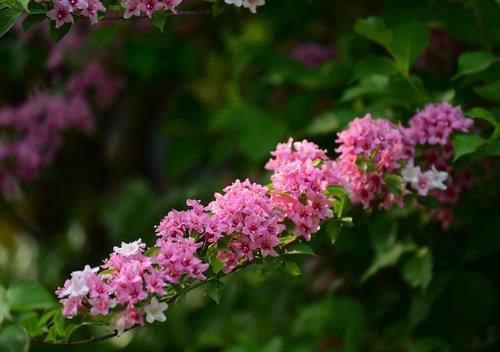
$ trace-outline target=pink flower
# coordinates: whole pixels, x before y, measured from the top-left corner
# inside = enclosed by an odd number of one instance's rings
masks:
[[[413,185],[414,188],[417,189],[419,194],[423,196],[426,196],[431,188],[432,188],[432,182],[428,174],[426,173],[420,173],[417,178],[417,180]]]
[[[82,15],[89,18],[92,24],[94,24],[98,23],[98,12],[106,12],[106,9],[102,3],[98,0],[88,0],[88,1],[87,5],[83,8],[81,10],[81,15]]]
[[[172,12],[175,14],[177,14],[176,8],[181,4],[183,0],[164,0],[165,6],[167,8]]]
[[[165,5],[163,2],[156,0],[142,0],[139,5],[139,9],[144,12],[145,12],[148,17],[151,18],[153,13],[156,11],[163,9]]]
[[[79,297],[68,297],[70,298],[65,298],[60,301],[63,306],[63,310],[62,312],[65,317],[70,318],[77,315],[78,309],[82,307],[81,303],[83,298]]]
[[[106,296],[98,296],[98,297],[90,299],[89,300],[89,304],[91,305],[90,314],[94,316],[97,315],[108,315],[109,313],[109,309],[114,307],[115,305],[115,301],[108,298],[110,297]]]
[[[410,119],[409,123],[411,128],[415,134],[418,144],[439,144],[444,146],[449,142],[451,134],[455,132],[467,132],[473,123],[472,119],[466,118],[462,113],[460,107],[454,107],[447,103],[440,103],[438,104],[428,104],[425,108]]]
[[[87,0],[58,0],[58,4],[66,8],[70,12],[72,12],[86,8],[88,4]]]
[[[71,10],[67,7],[60,4],[55,4],[54,8],[51,10],[47,12],[47,17],[56,22],[56,28],[60,27],[66,23],[73,23],[73,18],[71,14]]]
[[[125,10],[123,17],[127,19],[133,16],[140,16],[141,8],[141,4],[140,0],[121,0],[121,5]]]

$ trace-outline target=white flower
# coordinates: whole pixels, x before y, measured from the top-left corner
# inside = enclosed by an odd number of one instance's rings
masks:
[[[162,302],[158,302],[157,298],[154,296],[151,300],[150,304],[144,306],[144,310],[146,313],[146,320],[148,323],[152,323],[156,320],[157,321],[163,322],[166,320],[166,316],[163,312],[167,309],[168,305],[167,303]]]
[[[74,271],[71,275],[71,284],[64,290],[64,295],[72,297],[82,296],[86,295],[89,291],[88,282],[87,277],[90,275],[94,275],[99,269],[98,267],[92,268],[88,265],[86,265],[83,271]]]
[[[405,167],[401,170],[401,175],[406,183],[410,183],[415,184],[418,180],[419,175],[421,174],[421,170],[419,166],[414,167],[414,163],[413,159],[409,159]]]
[[[243,0],[225,0],[225,3],[230,5],[231,4],[235,5],[237,7],[241,7],[243,3]]]
[[[124,256],[129,256],[135,254],[139,251],[140,248],[145,248],[146,245],[143,243],[141,243],[141,239],[137,239],[139,240],[130,243],[126,243],[122,242],[120,247],[115,246],[113,247],[113,251]]]
[[[249,9],[252,13],[256,13],[257,9],[258,6],[262,6],[265,5],[265,0],[243,0],[243,5],[244,7]]]
[[[443,183],[448,177],[448,173],[446,172],[439,171],[435,168],[434,164],[430,170],[426,172],[431,182],[433,188],[441,190],[446,190],[447,186]]]

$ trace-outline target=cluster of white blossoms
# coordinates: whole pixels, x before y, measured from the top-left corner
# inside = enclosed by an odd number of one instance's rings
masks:
[[[421,170],[420,166],[414,166],[414,160],[410,159],[402,170],[401,175],[405,183],[410,183],[413,189],[417,190],[420,195],[426,196],[430,190],[434,189],[441,190],[446,190],[447,187],[444,182],[447,180],[448,176],[447,172],[437,170],[433,164],[430,170],[424,171]]]
[[[127,257],[133,255],[137,253],[142,249],[146,247],[146,243],[141,243],[142,241],[143,240],[139,239],[135,241],[130,243],[121,242],[121,246],[120,247],[114,246],[113,249],[114,252],[122,255]]]
[[[265,0],[225,0],[226,5],[227,4],[232,4],[236,6],[237,7],[241,7],[248,8],[252,13],[256,13],[257,9],[257,7],[265,5]]]

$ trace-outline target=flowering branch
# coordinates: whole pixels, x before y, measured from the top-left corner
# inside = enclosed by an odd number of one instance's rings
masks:
[[[164,17],[185,16],[194,16],[205,15],[209,15],[211,14],[211,10],[206,9],[208,10],[201,10],[183,11],[179,11],[176,13],[169,12],[163,14]],[[123,20],[123,16],[110,16],[106,17],[102,17],[101,21],[110,21]],[[149,18],[147,15],[140,15],[135,18],[140,19]]]
[[[410,126],[406,128],[383,119],[373,119],[370,115],[352,120],[348,129],[338,134],[338,158],[333,160],[315,144],[307,141],[295,142],[291,139],[286,143],[279,144],[265,168],[273,172],[269,186],[238,180],[215,195],[215,199],[206,206],[195,200],[187,200],[190,209],[182,211],[171,210],[156,228],[157,240],[155,246],[147,249],[140,239],[114,248],[113,252],[101,267],[86,266],[83,271],[75,271],[56,292],[63,306],[62,314],[68,318],[79,317],[87,323],[106,324],[113,332],[107,335],[79,341],[67,342],[70,333],[58,339],[49,329],[46,338],[36,342],[68,345],[93,343],[119,335],[146,322],[166,321],[165,311],[169,305],[196,287],[205,286],[205,293],[218,302],[221,292],[221,278],[258,261],[273,267],[282,266],[283,270],[294,275],[301,273],[296,264],[280,259],[289,252],[297,241],[309,241],[325,221],[334,219],[342,224],[351,224],[351,218],[345,216],[348,203],[360,204],[365,209],[375,206],[386,209],[394,205],[403,206],[403,198],[413,193],[422,196],[432,196],[445,205],[451,201],[445,192],[453,188],[451,160],[453,149],[450,144],[452,133],[468,131],[473,121],[463,116],[460,108],[444,103],[427,106],[410,120]]]
[[[177,11],[183,0],[125,0],[106,2],[106,6],[101,0],[36,0],[32,3],[28,0],[4,0],[0,5],[0,37],[10,30],[23,12],[28,13],[30,27],[44,19],[43,13],[54,23],[55,29],[61,28],[62,37],[77,19],[87,19],[93,24],[103,21],[127,19],[134,17],[151,19],[155,25],[162,29],[165,23],[165,17],[175,16],[198,15],[210,14],[212,10]],[[224,0],[225,4],[246,8],[252,13],[256,13],[257,7],[265,5],[265,0]],[[118,12],[122,16],[105,17],[104,12]],[[214,7],[220,5],[215,2]],[[62,28],[65,25],[67,29]]]

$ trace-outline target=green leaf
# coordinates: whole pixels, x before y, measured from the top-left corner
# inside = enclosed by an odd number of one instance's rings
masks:
[[[55,27],[55,23],[51,21],[50,26],[50,33],[53,43],[56,43],[63,39],[72,27],[72,23],[66,23],[60,27],[58,28]]]
[[[417,23],[406,23],[397,27],[392,31],[386,27],[385,23],[381,18],[371,17],[370,18],[358,20],[355,26],[355,31],[359,34],[380,44],[392,55],[396,63],[397,68],[403,75],[407,76],[411,66],[428,45],[428,31],[424,25]]]
[[[166,15],[164,11],[155,11],[152,17],[152,21],[153,25],[159,29],[162,33],[164,31],[164,27],[166,22]]]
[[[393,33],[393,38],[390,46],[392,54],[396,62],[396,65],[403,75],[407,75],[411,66],[427,47],[429,43],[428,32],[424,25],[417,23],[407,23],[409,24],[404,24],[396,28]]]
[[[474,91],[477,95],[490,101],[500,103],[500,82],[497,81],[495,82],[478,87],[474,87]]]
[[[30,0],[17,0],[17,1],[22,8],[27,12],[29,12],[28,5]]]
[[[358,19],[355,25],[355,31],[359,34],[387,48],[390,46],[392,39],[392,32],[386,27],[385,23],[382,19],[375,17],[370,17],[365,19]]]
[[[19,18],[22,12],[21,10],[12,8],[4,8],[0,10],[0,37],[1,37],[7,33]]]
[[[159,253],[160,249],[160,247],[155,246],[150,248],[143,254],[148,257],[152,257]]]
[[[403,179],[400,175],[394,174],[387,174],[383,178],[385,186],[389,189],[390,192],[398,196],[398,197],[401,196],[403,188],[404,183]]]
[[[331,241],[331,244],[334,245],[338,239],[341,233],[342,227],[338,223],[331,221],[326,223],[326,230],[327,234]]]
[[[452,78],[454,80],[462,76],[477,73],[482,71],[486,69],[494,62],[498,59],[492,54],[488,52],[482,51],[477,51],[473,52],[468,52],[464,53],[459,57],[458,62],[458,71],[456,75]]]
[[[54,307],[57,303],[52,295],[43,287],[37,283],[28,281],[21,281],[8,288],[6,295],[7,301],[9,303],[11,311],[25,311],[39,309],[46,309]]]
[[[363,282],[378,272],[380,269],[392,266],[398,262],[402,255],[415,249],[415,245],[411,244],[397,243],[392,246],[386,250],[377,253],[373,262],[367,271],[363,275],[360,282]]]
[[[374,75],[385,76],[391,76],[398,73],[393,61],[385,57],[374,56],[370,56],[362,59],[356,63],[354,71],[354,75],[353,79],[357,79],[360,80],[368,76]]]
[[[45,5],[38,3],[34,2],[30,2],[29,5],[29,12],[31,15],[38,14],[42,14],[46,17],[47,8]]]
[[[23,313],[16,318],[16,323],[23,328],[24,328],[30,338],[32,338],[38,336],[41,332],[42,326],[40,326],[38,316],[35,312],[31,311]]]
[[[487,141],[483,138],[475,134],[457,134],[452,137],[452,143],[454,151],[454,161],[465,155],[470,154],[474,152]]]
[[[295,277],[300,276],[301,272],[300,268],[297,263],[290,261],[284,261],[282,267],[281,266],[282,271],[289,275],[293,276]]]
[[[33,14],[35,15],[30,15],[25,18],[22,24],[23,26],[24,31],[27,32],[34,26],[38,24],[47,18],[46,15],[42,14]]]
[[[333,195],[334,197],[332,204],[333,204],[333,210],[335,214],[338,218],[342,218],[345,211],[347,211],[350,206],[350,196],[349,192],[340,186],[329,186],[327,190],[327,195]]]
[[[388,85],[390,79],[386,76],[378,75],[373,75],[363,78],[360,83],[352,87],[346,89],[340,100],[344,102],[366,96],[373,95],[379,95],[383,94],[384,90]]]
[[[306,132],[309,135],[323,135],[330,134],[333,132],[338,131],[341,126],[341,120],[332,112],[327,112],[315,118],[309,126],[307,127]]]
[[[424,247],[419,250],[407,261],[403,267],[402,271],[403,277],[411,286],[416,288],[419,287],[426,289],[428,286],[432,278],[432,274],[433,262],[432,255],[430,251],[427,247]]]
[[[217,253],[214,253],[214,255],[210,257],[210,264],[214,273],[218,273],[224,269],[224,262],[218,258],[217,257]]]
[[[10,313],[10,309],[6,296],[6,291],[4,287],[0,286],[0,326],[5,319],[11,319],[12,317]]]
[[[492,125],[494,128],[496,132],[498,128],[498,124],[495,118],[491,112],[481,107],[475,107],[465,113],[465,115],[476,119],[480,119],[486,121]]]
[[[5,352],[28,352],[30,344],[28,335],[24,329],[18,326],[10,324],[10,325],[0,327],[0,351]]]
[[[491,139],[490,137],[490,142],[485,145],[478,153],[481,158],[492,157],[496,157],[500,156],[500,138],[496,137],[492,137]]]
[[[316,255],[313,249],[308,244],[296,243],[298,244],[294,244],[287,248],[286,253],[287,254],[301,254],[314,256]]]
[[[59,309],[52,319],[53,323],[48,332],[46,340],[49,342],[54,342],[54,343],[66,341],[70,338],[72,333],[77,329],[83,325],[81,324],[77,324],[67,323],[64,318],[60,310]]]
[[[268,272],[276,270],[282,263],[282,259],[279,257],[274,257],[268,256],[263,258],[262,262],[261,271],[261,275],[265,274]]]
[[[211,281],[205,285],[204,290],[205,295],[211,298],[215,303],[219,304],[222,294],[224,285],[222,282],[218,281]]]
[[[99,275],[107,275],[112,274],[117,270],[113,268],[108,268],[110,269],[103,270],[99,272]]]

